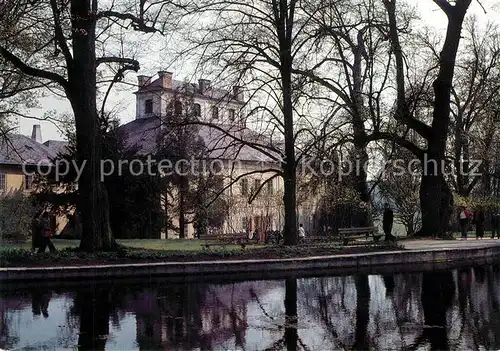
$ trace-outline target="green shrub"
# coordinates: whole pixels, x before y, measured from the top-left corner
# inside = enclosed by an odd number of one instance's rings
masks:
[[[30,235],[31,229],[31,221],[35,213],[35,208],[33,205],[31,197],[24,195],[22,191],[20,190],[10,194],[1,196],[0,197],[0,236],[2,240],[24,240]]]

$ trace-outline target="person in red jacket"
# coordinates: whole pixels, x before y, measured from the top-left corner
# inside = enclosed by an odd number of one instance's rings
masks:
[[[459,209],[458,217],[458,221],[460,225],[461,233],[461,238],[463,239],[467,239],[467,234],[470,222],[472,218],[472,214],[467,210],[465,206],[460,206]]]

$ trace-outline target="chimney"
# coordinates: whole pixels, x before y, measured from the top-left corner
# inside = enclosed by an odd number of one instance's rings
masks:
[[[211,81],[206,79],[199,79],[199,90],[200,94],[204,94],[209,90],[211,85]]]
[[[33,125],[32,133],[31,138],[37,142],[40,143],[42,143],[41,127],[38,123],[37,125]]]
[[[150,77],[143,75],[139,75],[137,76],[138,82],[138,87],[141,88],[150,83],[151,77]]]
[[[172,89],[172,83],[173,73],[165,71],[159,71],[158,74],[160,81],[161,85],[163,88]]]
[[[243,101],[243,88],[240,86],[233,86],[233,98],[238,101]]]

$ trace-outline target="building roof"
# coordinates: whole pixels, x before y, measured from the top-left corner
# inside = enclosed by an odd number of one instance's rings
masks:
[[[57,152],[47,146],[36,141],[29,137],[18,134],[13,134],[8,136],[8,140],[0,140],[0,164],[9,165],[20,165],[24,163],[31,164],[39,164],[47,165],[51,163],[51,160],[57,156]]]
[[[273,162],[274,160],[268,155],[238,141],[253,142],[266,145],[270,144],[267,140],[257,133],[247,128],[233,126],[223,126],[225,132],[210,126],[204,125],[199,125],[198,135],[204,142],[210,159],[236,160],[240,161],[261,162]],[[120,131],[124,137],[126,147],[130,149],[134,149],[141,155],[155,154],[157,151],[158,140],[161,130],[161,123],[159,118],[155,117],[147,118],[137,119],[120,127]],[[272,155],[278,157],[276,153],[269,153]],[[228,132],[235,137],[227,135]]]
[[[68,149],[69,144],[67,141],[57,140],[47,140],[42,144],[48,147],[51,151],[58,155],[67,151]]]
[[[221,88],[209,87],[203,94],[200,92],[200,88],[199,84],[195,83],[190,83],[183,81],[176,80],[172,80],[172,88],[167,88],[163,87],[161,78],[158,78],[139,88],[136,94],[140,93],[158,91],[164,90],[181,92],[184,94],[191,94],[197,98],[202,98],[220,101],[223,100],[230,100],[236,103],[240,104],[244,104],[244,102],[233,98],[232,92]]]

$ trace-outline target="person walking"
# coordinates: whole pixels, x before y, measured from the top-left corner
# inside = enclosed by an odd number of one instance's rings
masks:
[[[494,239],[496,234],[498,239],[500,239],[500,209],[498,208],[497,208],[493,210],[491,218],[492,231],[491,238]]]
[[[38,252],[39,253],[45,252],[46,248],[48,247],[50,252],[54,252],[57,251],[51,240],[50,240],[53,235],[53,233],[49,214],[48,212],[44,212],[41,219],[42,236],[41,241]]]
[[[303,241],[305,240],[306,232],[305,234],[305,229],[303,228],[303,224],[301,224],[303,223],[299,224],[299,231],[298,235],[299,237],[299,241]]]
[[[470,220],[472,216],[470,212],[470,211],[467,210],[465,206],[460,206],[459,211],[458,218],[461,230],[461,238],[466,240],[467,238],[467,234]]]
[[[478,207],[474,213],[473,220],[473,224],[475,225],[476,229],[476,239],[477,241],[480,237],[482,239],[484,236],[484,226],[485,216],[484,212],[481,207]]]
[[[386,203],[385,206],[383,216],[383,229],[385,236],[385,241],[391,241],[395,239],[396,238],[392,235],[392,231],[394,219],[394,214],[388,203]]]

